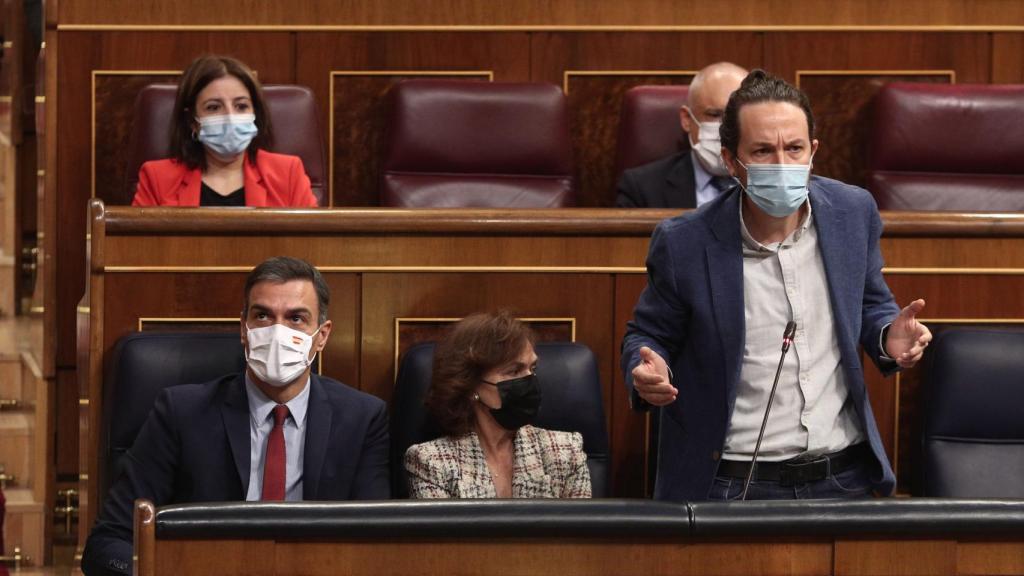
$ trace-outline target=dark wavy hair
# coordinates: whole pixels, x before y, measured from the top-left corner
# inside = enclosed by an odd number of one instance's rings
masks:
[[[318,325],[322,325],[327,319],[330,296],[329,287],[316,267],[301,259],[284,256],[280,256],[267,259],[255,267],[247,276],[244,291],[242,317],[247,319],[249,308],[249,298],[253,287],[258,283],[265,282],[280,284],[295,280],[307,280],[312,283],[317,295],[318,310],[317,315]]]
[[[808,96],[799,89],[780,78],[772,75],[761,69],[755,69],[746,76],[737,90],[731,94],[724,112],[720,133],[722,145],[736,157],[741,133],[739,114],[742,107],[746,105],[764,102],[788,102],[802,109],[807,119],[809,139],[814,140],[814,120]]]
[[[204,55],[194,60],[185,71],[179,83],[172,116],[170,131],[170,156],[186,165],[189,169],[206,168],[206,156],[203,145],[195,138],[194,124],[196,101],[200,92],[213,81],[229,75],[235,77],[245,85],[251,98],[258,133],[246,151],[249,160],[254,163],[258,149],[268,149],[273,143],[272,129],[261,87],[252,70],[246,65],[233,57],[217,55]]]
[[[434,353],[431,384],[425,399],[426,408],[445,434],[452,436],[460,436],[472,431],[475,422],[473,393],[481,382],[485,373],[495,368],[516,360],[526,345],[534,343],[534,336],[529,327],[506,310],[495,313],[479,313],[468,316],[454,325],[447,334],[436,346]]]

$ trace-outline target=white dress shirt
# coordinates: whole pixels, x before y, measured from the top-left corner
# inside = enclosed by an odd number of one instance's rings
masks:
[[[808,201],[807,215],[799,227],[782,242],[766,246],[752,238],[744,223],[742,203],[740,221],[743,240],[744,303],[746,333],[740,379],[723,452],[723,459],[750,461],[752,456],[779,360],[784,329],[791,319],[797,324],[794,341],[784,363],[758,459],[765,461],[781,461],[806,453],[817,454],[834,452],[864,440],[849,396],[836,334],[827,278]]]
[[[274,424],[272,412],[277,403],[270,399],[255,386],[247,372],[245,378],[250,416],[250,475],[246,501],[261,501],[264,469],[268,438]],[[290,413],[284,424],[285,455],[286,465],[285,492],[286,501],[301,501],[303,497],[303,470],[306,421],[310,386],[308,381],[299,394],[286,403]]]

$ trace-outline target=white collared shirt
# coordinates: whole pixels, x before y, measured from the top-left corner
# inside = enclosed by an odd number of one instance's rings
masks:
[[[746,332],[740,378],[722,458],[749,461],[752,456],[779,360],[784,329],[790,319],[798,323],[793,343],[785,360],[758,458],[764,461],[781,461],[806,453],[817,454],[835,452],[864,439],[847,387],[835,328],[828,283],[809,204],[807,214],[800,226],[781,243],[765,246],[754,240],[744,224],[742,199],[740,205],[740,224],[743,241],[744,301]]]
[[[277,403],[266,396],[251,380],[247,371],[245,379],[250,418],[250,473],[248,490],[246,496],[247,501],[261,501],[263,477],[268,438],[274,424],[272,412]],[[306,421],[310,384],[308,380],[300,393],[286,403],[290,413],[284,424],[285,455],[286,463],[285,496],[286,501],[303,501],[303,470]]]

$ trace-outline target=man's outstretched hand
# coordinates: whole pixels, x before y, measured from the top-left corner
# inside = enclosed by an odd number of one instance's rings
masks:
[[[641,398],[650,404],[656,406],[663,406],[675,401],[679,391],[671,384],[667,365],[664,359],[650,348],[645,346],[639,352],[641,361],[632,371],[634,387]]]
[[[890,326],[885,343],[886,352],[901,368],[911,368],[919,361],[932,338],[930,330],[915,318],[925,306],[925,302],[922,298],[912,302],[902,310]]]

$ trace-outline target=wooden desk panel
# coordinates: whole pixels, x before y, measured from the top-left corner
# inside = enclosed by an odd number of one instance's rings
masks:
[[[332,576],[338,574],[377,576],[427,574],[489,575],[494,574],[531,574],[541,576],[603,575],[805,576],[906,576],[1003,575],[1020,574],[1024,564],[1021,559],[1023,547],[1019,542],[959,542],[951,540],[907,539],[897,540],[768,539],[764,540],[634,541],[625,536],[619,539],[531,539],[526,535],[520,539],[450,541],[441,535],[433,540],[314,542],[259,540],[158,540],[154,560],[153,575],[208,574]]]

